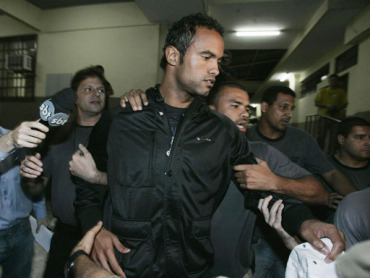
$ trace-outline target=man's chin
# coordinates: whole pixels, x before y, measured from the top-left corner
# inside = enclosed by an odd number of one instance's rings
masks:
[[[278,127],[279,130],[281,131],[285,131],[288,125],[288,123],[284,124],[286,123],[282,124],[281,123]]]

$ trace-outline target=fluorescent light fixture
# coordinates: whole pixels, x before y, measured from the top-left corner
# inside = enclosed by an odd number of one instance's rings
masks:
[[[236,32],[236,36],[244,36],[253,37],[270,36],[276,36],[280,35],[281,32],[278,30],[264,30],[259,31],[255,30],[257,31],[238,31]]]
[[[288,73],[283,73],[280,78],[280,82],[285,82],[290,76],[291,75],[287,72]]]
[[[325,75],[321,77],[321,81],[323,81],[327,79],[328,77],[328,75]]]

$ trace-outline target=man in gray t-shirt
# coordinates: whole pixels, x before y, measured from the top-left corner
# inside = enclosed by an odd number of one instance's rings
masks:
[[[338,193],[344,196],[356,190],[355,186],[339,171],[335,169],[325,156],[313,138],[305,132],[299,129],[287,126],[290,120],[295,106],[295,94],[290,88],[283,86],[274,86],[267,89],[263,94],[261,101],[261,117],[257,126],[248,129],[247,138],[251,141],[260,141],[265,142],[279,150],[300,166],[305,168],[314,174],[318,174]]]
[[[369,161],[370,157],[370,123],[365,119],[358,117],[351,117],[342,121],[339,125],[337,138],[340,148],[338,152],[329,158],[338,170],[347,176],[359,190],[367,188],[370,186],[370,165]]]
[[[336,192],[343,196],[355,191],[355,187],[341,172],[334,168],[330,162],[325,156],[314,139],[304,131],[297,128],[288,127],[295,105],[295,94],[290,88],[283,86],[274,86],[269,88],[263,93],[261,101],[261,117],[257,126],[248,129],[247,138],[251,141],[257,141],[264,142],[276,148],[300,166],[323,178],[328,185]],[[273,267],[276,264],[281,265],[280,261],[288,258],[273,250],[280,249],[280,246],[276,247],[276,238],[270,238],[269,227],[260,221],[254,237],[255,244],[254,247],[256,254],[256,272],[254,277],[264,277],[266,269]],[[333,205],[331,199],[328,199],[327,205],[334,206],[338,200],[334,199]],[[277,274],[273,277],[284,277],[284,270],[280,268],[280,275]],[[265,258],[271,258],[268,262]]]
[[[244,203],[244,198],[232,181],[223,199],[212,217],[211,234],[211,238],[214,248],[214,262],[212,270],[212,276],[244,277],[249,272],[254,256],[251,246],[252,242],[252,238],[256,217],[255,213],[245,208]],[[322,196],[321,200],[326,200],[328,194],[324,190],[317,180],[314,179],[310,173],[289,160],[285,155],[267,144],[260,142],[252,142],[250,145],[251,150],[258,160],[259,164],[255,165],[246,165],[248,176],[250,173],[250,179],[246,181],[249,185],[255,183],[256,189],[260,186],[265,187],[264,182],[268,181],[272,184],[278,185],[273,189],[270,188],[266,189],[278,193],[284,193],[288,195],[304,201],[321,202],[311,196],[309,197],[302,193],[302,188],[306,186],[312,189],[315,195]],[[249,115],[249,96],[245,89],[237,83],[233,82],[226,82],[215,85],[208,97],[208,103],[211,109],[223,114],[231,119],[243,133],[246,131]],[[278,180],[282,178],[286,184],[291,184],[290,190],[282,192]],[[238,174],[242,179],[242,172]]]

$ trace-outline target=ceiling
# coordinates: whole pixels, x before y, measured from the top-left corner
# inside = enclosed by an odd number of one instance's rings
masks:
[[[197,12],[204,12],[216,18],[225,28],[225,47],[228,51],[228,56],[232,58],[228,60],[227,71],[240,80],[249,81],[247,87],[250,93],[259,93],[264,86],[273,81],[279,79],[279,74],[286,72],[297,73],[311,66],[313,61],[317,60],[328,52],[344,42],[344,34],[346,26],[354,17],[370,4],[370,0],[135,0],[139,7],[151,22],[156,23],[169,24],[187,14]],[[49,9],[81,5],[117,2],[133,2],[128,0],[26,0],[32,4],[42,9]],[[280,36],[274,37],[260,37],[256,38],[246,37],[237,37],[234,32],[246,28],[277,28],[282,31]]]

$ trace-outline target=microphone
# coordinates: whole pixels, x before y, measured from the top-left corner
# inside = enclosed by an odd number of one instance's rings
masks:
[[[67,121],[69,117],[69,112],[73,110],[77,100],[77,94],[73,89],[67,88],[60,91],[50,98],[42,103],[39,109],[41,120],[40,122],[48,126],[54,127],[64,125]]]

